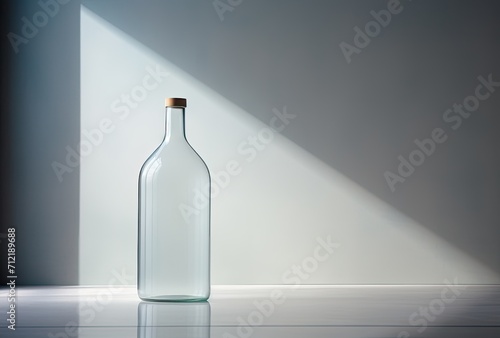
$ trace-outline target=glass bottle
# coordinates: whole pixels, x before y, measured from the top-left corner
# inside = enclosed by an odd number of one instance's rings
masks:
[[[185,135],[185,115],[186,99],[182,98],[166,98],[165,135],[162,142],[142,166],[139,176],[138,261],[138,294],[141,299],[152,301],[200,301],[208,299],[210,291],[210,174],[205,163],[188,142]]]

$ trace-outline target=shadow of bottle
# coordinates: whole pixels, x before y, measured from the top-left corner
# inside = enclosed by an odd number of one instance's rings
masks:
[[[210,333],[211,309],[210,304],[206,301],[201,302],[181,303],[151,302],[145,302],[143,301],[139,303],[137,313],[138,317],[137,338],[183,337],[210,338]]]

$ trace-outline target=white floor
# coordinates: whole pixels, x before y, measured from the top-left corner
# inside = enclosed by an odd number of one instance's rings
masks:
[[[16,287],[16,303],[9,302],[8,288],[0,291],[0,308],[3,318],[8,317],[9,305],[15,304],[15,331],[8,329],[9,322],[3,319],[0,328],[1,337],[170,337],[219,337],[223,338],[296,337],[314,338],[319,337],[440,337],[500,337],[500,286],[455,286],[451,285],[427,286],[307,286],[295,287],[273,286],[213,286],[212,295],[208,302],[194,303],[157,303],[141,302],[133,286],[114,286],[103,287]]]

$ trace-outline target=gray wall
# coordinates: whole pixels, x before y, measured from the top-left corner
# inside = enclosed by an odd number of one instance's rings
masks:
[[[494,1],[401,1],[401,12],[392,15],[391,22],[348,62],[340,47],[342,41],[354,45],[355,26],[362,27],[374,20],[369,11],[387,9],[387,1],[243,1],[219,18],[211,1],[88,1],[83,2],[93,12],[263,122],[268,124],[274,107],[286,106],[302,116],[282,132],[285,137],[352,182],[459,250],[496,273],[500,272],[499,224],[500,163],[497,148],[500,135],[495,129],[499,122],[500,92],[494,91],[467,119],[448,112],[448,121],[442,119],[446,111],[475,93],[481,76],[500,80],[500,49],[498,42],[500,6]],[[20,243],[19,268],[27,284],[72,283],[77,279],[78,217],[78,169],[60,184],[50,168],[52,161],[65,157],[65,145],[77,145],[79,136],[78,64],[78,3],[74,1],[64,7],[13,59],[12,138],[13,221],[25,243]],[[383,176],[386,171],[397,173],[398,156],[408,157],[416,148],[414,140],[428,138],[435,128],[442,128],[448,137],[403,183],[397,184],[393,193]],[[37,8],[36,2],[24,1],[14,16],[13,27],[18,31],[22,15],[30,16]],[[324,200],[325,208],[331,208],[331,218],[323,220],[335,230],[336,210]],[[259,247],[258,238],[247,247]],[[290,184],[287,188],[291,196],[296,192]],[[392,254],[405,256],[400,250]],[[368,250],[360,255],[372,255]],[[489,277],[482,282],[496,280]]]
[[[116,95],[130,88],[147,58],[136,57],[134,50],[123,48],[113,37],[121,36],[138,50],[152,53],[151,59],[176,74],[165,89],[166,96],[184,84],[176,78],[189,78],[226,99],[238,108],[207,98],[205,107],[190,107],[190,113],[197,116],[188,126],[188,134],[214,173],[235,156],[238,137],[220,137],[240,133],[240,141],[249,134],[221,115],[237,117],[240,110],[267,125],[272,118],[274,109],[285,107],[298,117],[281,133],[295,144],[293,150],[275,141],[275,149],[255,160],[213,204],[213,281],[218,284],[284,283],[281,272],[306,257],[315,237],[329,233],[343,245],[334,258],[323,264],[303,283],[438,283],[457,276],[464,283],[497,283],[500,257],[497,241],[499,233],[497,160],[494,145],[499,137],[494,128],[500,95],[494,91],[467,120],[446,110],[474,95],[480,77],[500,79],[496,34],[500,29],[496,17],[499,7],[495,2],[447,1],[404,1],[392,8],[391,22],[381,29],[370,12],[380,13],[397,2],[377,1],[243,1],[220,19],[210,1],[133,2],[85,0],[84,4],[103,24],[102,35],[94,35],[95,45],[88,48],[90,69],[98,76],[86,87],[94,89],[92,110],[82,111],[82,122],[106,115],[109,105],[98,106],[97,102],[111,102]],[[134,122],[120,128],[96,153],[86,159],[84,198],[81,204],[85,239],[100,228],[120,237],[119,241],[86,242],[82,257],[92,257],[95,247],[112,249],[120,254],[100,264],[101,274],[89,262],[83,266],[85,282],[105,281],[110,270],[122,265],[135,269],[127,248],[134,245],[134,213],[123,210],[136,210],[135,181],[143,150],[136,149],[139,139],[144,148],[153,149],[152,127],[142,131],[144,124],[151,124],[155,103],[152,94],[136,108]],[[391,190],[383,175],[388,171],[398,174],[399,157],[418,156],[414,139],[426,140],[437,127],[447,136],[412,174]],[[362,48],[354,27],[364,27],[379,29]],[[356,44],[359,48],[349,63],[341,50],[341,43]],[[116,60],[133,60],[125,68],[131,77],[117,78]],[[197,102],[204,98],[192,89],[186,89],[185,95]],[[316,164],[317,159],[330,168],[329,174]],[[110,29],[109,45],[100,38]],[[136,143],[125,137],[135,132]],[[111,170],[118,163],[127,170]],[[213,120],[203,120],[204,109]],[[344,186],[339,176],[348,179]],[[118,206],[105,200],[119,201]]]
[[[78,247],[79,175],[78,168],[72,177],[60,184],[51,167],[51,162],[64,154],[64,145],[79,143],[79,51],[79,17],[80,5],[77,0],[61,5],[58,12],[53,8],[53,16],[36,14],[42,10],[37,1],[11,1],[9,29],[3,35],[3,49],[9,52],[11,61],[10,93],[8,97],[10,108],[5,113],[9,115],[10,153],[7,161],[2,163],[9,168],[9,175],[2,178],[10,183],[9,197],[11,205],[8,213],[12,216],[7,225],[2,215],[2,227],[16,227],[18,284],[34,285],[53,284],[78,284]],[[11,32],[27,39],[18,46],[17,54],[6,35]],[[23,35],[24,17],[32,24],[34,15],[40,26],[36,32],[27,30]]]

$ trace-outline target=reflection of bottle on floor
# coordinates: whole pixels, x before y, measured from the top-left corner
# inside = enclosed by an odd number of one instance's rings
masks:
[[[210,336],[211,309],[209,302],[203,301],[201,302],[141,302],[138,307],[138,319],[137,338],[184,337],[209,338]]]

